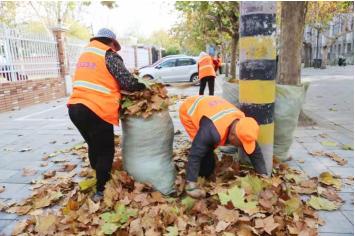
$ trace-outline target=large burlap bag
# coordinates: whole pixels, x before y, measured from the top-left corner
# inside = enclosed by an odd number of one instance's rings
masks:
[[[122,119],[122,148],[123,166],[126,171],[138,181],[141,182],[149,183],[157,190],[164,194],[169,194],[174,192],[174,184],[176,175],[172,157],[173,155],[173,147],[174,129],[172,120],[167,110],[155,113],[148,118],[128,117]]]

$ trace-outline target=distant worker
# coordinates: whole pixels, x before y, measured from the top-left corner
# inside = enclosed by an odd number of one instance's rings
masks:
[[[97,181],[96,188],[97,191],[92,198],[95,202],[100,201],[103,197],[103,193],[106,183],[109,179],[115,152],[114,141],[114,132],[113,125],[118,125],[120,106],[121,90],[132,91],[138,91],[142,90],[146,87],[132,76],[124,65],[123,60],[117,52],[122,48],[116,39],[116,35],[108,29],[103,28],[98,31],[97,35],[90,39],[90,43],[84,49],[76,66],[76,70],[73,79],[73,92],[67,103],[71,120],[77,128],[88,145],[88,155],[91,167],[96,171],[96,177]]]
[[[208,83],[209,93],[209,95],[214,95],[214,86],[216,74],[214,68],[213,60],[211,56],[204,52],[201,52],[199,56],[198,65],[198,77],[200,81],[200,86],[199,95],[203,95],[207,83]]]
[[[217,96],[193,96],[186,99],[182,104],[179,111],[180,119],[186,131],[192,140],[192,144],[188,158],[186,173],[187,183],[185,189],[188,195],[195,198],[201,198],[205,197],[206,192],[197,185],[198,176],[207,178],[213,174],[215,167],[215,156],[214,149],[218,146],[222,146],[226,144],[230,144],[242,148],[249,157],[251,162],[257,173],[266,175],[267,173],[265,162],[260,147],[256,141],[259,133],[259,126],[253,118],[249,117],[245,117],[244,113],[227,101]]]
[[[218,53],[217,56],[217,64],[219,72],[219,74],[222,74],[222,58],[220,53]]]

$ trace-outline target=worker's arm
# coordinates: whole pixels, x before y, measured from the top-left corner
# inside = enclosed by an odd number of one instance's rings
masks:
[[[213,152],[215,148],[216,144],[218,144],[220,139],[218,132],[215,127],[212,121],[205,117],[203,117],[200,122],[200,126],[198,131],[192,143],[188,159],[187,170],[186,177],[189,182],[197,182],[200,170],[200,166],[202,159]],[[214,155],[209,155],[212,156]]]
[[[256,141],[256,146],[254,151],[253,153],[249,155],[250,160],[253,166],[257,173],[267,175],[266,165],[263,156],[261,149],[257,142]]]
[[[110,50],[108,50],[105,57],[106,65],[107,68],[112,75],[117,81],[118,82],[121,89],[130,92],[139,91],[144,89],[145,85],[141,83],[139,83],[137,79],[127,70],[120,55]]]

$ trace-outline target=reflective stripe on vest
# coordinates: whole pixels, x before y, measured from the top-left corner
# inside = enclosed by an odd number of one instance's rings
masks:
[[[214,122],[224,117],[229,114],[236,112],[237,112],[237,110],[233,108],[231,109],[229,109],[221,111],[217,113],[211,117],[209,118]]]
[[[78,80],[73,82],[73,87],[82,87],[93,90],[106,94],[111,94],[111,90],[101,85],[96,84],[86,81]]]
[[[201,96],[197,99],[196,99],[189,109],[187,113],[188,113],[188,115],[192,116],[192,115],[196,109],[197,106],[202,99],[206,97],[202,96]]]
[[[83,52],[86,53],[93,53],[99,56],[105,57],[106,53],[106,51],[98,48],[91,47],[87,47],[85,48],[84,48]]]

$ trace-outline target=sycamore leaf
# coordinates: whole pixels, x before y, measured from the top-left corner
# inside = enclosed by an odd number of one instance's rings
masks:
[[[184,209],[188,210],[192,209],[196,202],[196,200],[188,196],[186,197],[183,199],[182,198],[181,204],[186,208]]]
[[[23,168],[22,171],[22,176],[32,176],[36,174],[37,172],[38,171],[33,169],[27,168]]]
[[[22,220],[22,221],[16,224],[12,232],[12,235],[18,235],[24,232],[28,226],[29,224],[28,220],[26,219],[27,220]]]
[[[239,179],[241,179],[241,187],[248,193],[258,194],[263,190],[264,184],[262,180],[256,176],[252,175],[248,175]]]
[[[123,104],[122,102],[121,108],[124,109],[129,107],[133,105],[134,104],[129,98],[125,98]]]
[[[54,177],[56,175],[56,171],[52,170],[48,171],[44,173],[43,174],[43,178],[45,179]]]
[[[80,182],[79,181],[79,186],[81,191],[84,191],[91,188],[95,186],[97,181],[96,178],[89,178],[91,179],[86,179]]]
[[[223,221],[233,223],[237,221],[239,216],[239,215],[238,211],[234,210],[230,210],[222,206],[218,206],[218,208],[212,213],[218,217],[216,218],[220,221]]]
[[[347,144],[344,144],[342,147],[343,150],[354,150],[352,146]]]
[[[306,203],[310,206],[317,210],[327,210],[329,211],[338,209],[340,206],[329,200],[321,197],[318,197],[312,196],[310,200]]]
[[[229,195],[225,192],[218,192],[218,196],[220,201],[222,205],[227,205],[227,204],[230,200],[230,199]]]
[[[176,236],[180,235],[178,233],[178,228],[175,226],[170,226],[166,228],[168,233],[164,235],[169,236]]]
[[[230,223],[222,221],[219,221],[216,226],[216,232],[218,233],[225,230],[230,224]]]
[[[109,235],[110,235],[117,231],[117,230],[120,226],[119,224],[115,223],[105,223],[101,226],[103,227],[101,228],[104,234]]]
[[[296,212],[298,209],[302,207],[302,204],[299,198],[295,197],[293,197],[283,203],[285,204],[285,211],[287,215],[292,215],[292,213]]]
[[[41,216],[36,216],[36,224],[35,228],[36,232],[42,235],[48,235],[46,234],[52,235],[55,231],[57,221],[57,217],[54,215],[49,215],[43,216],[43,215]]]
[[[244,189],[237,187],[239,186],[234,186],[234,187],[228,190],[228,194],[224,193],[223,194],[219,193],[218,194],[222,205],[226,205],[229,201],[231,201],[234,207],[240,209],[249,214],[255,213],[257,210],[257,202],[255,201],[249,201],[247,202],[244,197],[245,194]]]
[[[335,177],[329,172],[323,172],[320,174],[319,181],[322,183],[326,185],[330,185],[336,187],[334,188],[339,189],[341,188],[341,184],[342,184],[340,179],[333,178]]]
[[[337,143],[332,141],[325,141],[321,142],[322,145],[328,147],[336,147],[337,145]]]

